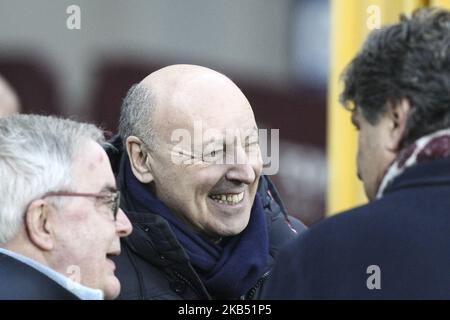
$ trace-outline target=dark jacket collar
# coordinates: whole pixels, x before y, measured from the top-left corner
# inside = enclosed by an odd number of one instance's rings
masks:
[[[79,298],[50,278],[46,275],[26,264],[0,252],[0,300],[71,300],[79,300]]]
[[[405,172],[395,179],[393,181],[386,189],[385,195],[387,194],[410,188],[422,188],[427,186],[450,185],[450,158],[443,158],[445,159],[432,160],[419,163],[405,170]]]

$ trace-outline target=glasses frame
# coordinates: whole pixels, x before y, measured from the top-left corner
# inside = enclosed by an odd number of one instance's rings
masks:
[[[97,199],[111,200],[113,203],[113,217],[114,221],[117,221],[117,217],[120,207],[120,191],[112,192],[90,193],[84,193],[72,192],[60,191],[58,192],[49,192],[43,195],[41,199],[48,197],[89,197]]]

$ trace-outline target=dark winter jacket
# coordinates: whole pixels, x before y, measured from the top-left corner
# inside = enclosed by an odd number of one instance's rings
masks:
[[[279,255],[278,264],[264,290],[263,297],[269,299],[450,299],[450,158],[421,163],[409,168],[394,180],[386,190],[382,198],[371,203],[327,219],[313,227],[287,246]]]
[[[78,300],[80,299],[64,288],[52,279],[30,266],[5,254],[0,253],[0,300]]]
[[[119,299],[212,299],[190,262],[188,255],[179,243],[166,220],[152,212],[144,213],[136,213],[133,204],[129,200],[128,190],[123,190],[122,185],[124,170],[124,162],[122,140],[117,136],[110,141],[111,145],[106,149],[116,176],[118,186],[122,194],[121,207],[127,215],[133,225],[133,231],[130,236],[122,240],[122,254],[114,260],[117,266],[116,273],[121,283],[122,289]],[[272,266],[280,247],[296,237],[296,233],[300,233],[305,230],[305,226],[299,221],[292,217],[288,217],[276,189],[267,177],[261,177],[259,184],[258,191],[262,200],[266,217],[269,240],[269,256],[268,267]],[[250,291],[243,298],[252,299],[257,298],[267,276],[269,272],[261,277]]]

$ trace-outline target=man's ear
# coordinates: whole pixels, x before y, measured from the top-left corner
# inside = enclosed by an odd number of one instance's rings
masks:
[[[138,138],[134,136],[129,136],[126,141],[126,147],[129,158],[132,171],[134,175],[140,182],[145,183],[151,183],[154,179],[152,172],[151,166],[147,165],[147,162],[151,163],[149,158],[151,157],[148,152],[145,152],[143,142]]]
[[[396,102],[392,101],[388,102],[387,107],[388,133],[388,149],[394,152],[398,152],[401,147],[402,140],[403,140],[406,130],[407,122],[410,111],[410,104],[407,98],[402,98],[401,100]]]
[[[36,246],[42,250],[48,251],[52,250],[54,246],[53,240],[53,234],[52,225],[50,217],[50,211],[51,209],[48,203],[44,200],[40,199],[32,202],[28,208],[25,214],[25,227],[28,235],[32,243]]]

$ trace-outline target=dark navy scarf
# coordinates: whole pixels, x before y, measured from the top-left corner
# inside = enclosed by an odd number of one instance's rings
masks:
[[[125,187],[137,211],[154,213],[164,218],[169,224],[176,237],[187,253],[193,266],[199,275],[208,291],[214,298],[231,299],[239,298],[254,286],[259,279],[268,269],[267,265],[269,252],[268,245],[268,238],[264,210],[258,194],[256,195],[247,227],[238,235],[223,239],[220,244],[216,244],[200,234],[195,232],[172,213],[170,209],[152,193],[148,185],[137,180],[132,173],[128,159],[125,160]]]

